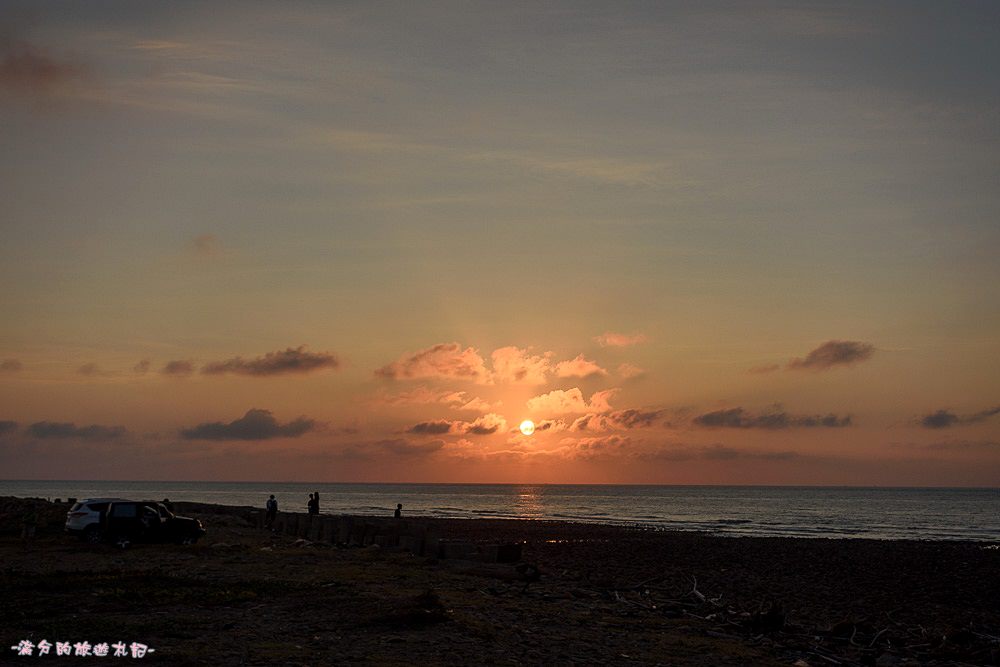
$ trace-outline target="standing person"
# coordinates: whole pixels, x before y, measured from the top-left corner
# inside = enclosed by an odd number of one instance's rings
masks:
[[[278,509],[278,504],[273,494],[272,493],[266,503],[265,528],[271,528],[275,520]]]
[[[394,518],[399,519],[401,518],[402,503],[398,503],[394,512]]]
[[[314,493],[309,493],[309,499],[307,503],[307,513],[311,515],[315,513],[314,510],[315,504]]]
[[[318,491],[313,494],[314,502],[314,514],[319,514],[320,509],[319,504],[320,495]]]

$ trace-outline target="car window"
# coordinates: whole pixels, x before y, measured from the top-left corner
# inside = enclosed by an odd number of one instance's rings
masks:
[[[168,519],[173,516],[171,512],[162,504],[157,504],[156,507],[158,510],[161,518]]]
[[[110,503],[104,502],[99,503],[91,503],[86,506],[92,511],[98,512],[102,512],[106,510],[109,504]]]
[[[82,506],[84,504],[80,503],[76,503],[70,508],[70,512],[75,512],[79,510]]]
[[[131,504],[117,504],[112,506],[112,515],[118,518],[135,518],[138,514],[138,506]]]

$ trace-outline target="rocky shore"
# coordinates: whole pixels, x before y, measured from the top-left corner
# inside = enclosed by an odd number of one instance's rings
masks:
[[[286,515],[278,533],[262,529],[256,509],[177,503],[177,512],[203,520],[209,534],[197,545],[136,544],[125,550],[79,542],[61,532],[68,505],[39,501],[37,538],[24,545],[19,536],[23,499],[0,498],[0,628],[3,665],[76,660],[73,656],[19,657],[10,647],[22,642],[142,643],[154,650],[142,658],[87,657],[94,663],[137,662],[168,665],[498,664],[502,665],[597,664],[678,665],[1000,665],[1000,549],[989,543],[713,537],[701,534],[541,521],[406,519],[404,529],[390,519],[323,517],[305,527]],[[499,545],[517,545],[517,550],[499,556]]]

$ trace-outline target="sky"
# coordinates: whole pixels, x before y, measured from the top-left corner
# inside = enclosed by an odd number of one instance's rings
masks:
[[[44,479],[1000,486],[1000,6],[992,2],[402,2],[256,3],[6,2],[0,3],[0,472],[6,479]]]

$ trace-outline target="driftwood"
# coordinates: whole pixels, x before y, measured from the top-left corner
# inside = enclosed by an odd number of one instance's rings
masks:
[[[761,600],[755,610],[740,609],[732,604],[723,604],[723,593],[712,597],[700,589],[697,575],[689,576],[690,590],[678,600],[677,586],[661,585],[668,577],[663,575],[604,591],[603,598],[616,604],[627,605],[631,613],[659,614],[688,619],[704,625],[701,632],[710,637],[731,640],[740,640],[786,656],[790,664],[829,665],[840,667],[864,667],[878,663],[985,664],[1000,664],[1000,637],[992,633],[992,628],[966,627],[943,636],[936,635],[921,625],[907,625],[892,617],[898,609],[883,613],[886,623],[873,624],[865,620],[846,620],[827,629],[802,627],[791,625],[781,602],[773,597]]]

